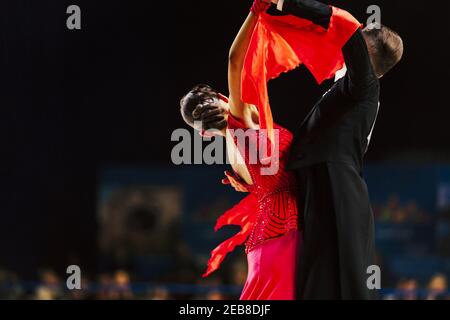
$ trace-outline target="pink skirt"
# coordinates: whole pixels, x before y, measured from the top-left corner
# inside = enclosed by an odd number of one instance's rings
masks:
[[[269,240],[256,247],[247,255],[248,265],[248,273],[247,278],[240,300],[294,300],[296,295],[296,269],[298,246],[301,239],[298,230],[292,230],[285,235],[279,238]]]

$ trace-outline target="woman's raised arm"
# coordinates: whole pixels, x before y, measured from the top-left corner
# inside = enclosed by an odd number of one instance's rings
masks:
[[[257,22],[259,13],[265,11],[270,6],[270,2],[262,0],[255,0],[252,8],[250,12],[238,33],[231,47],[229,54],[228,75],[229,97],[230,111],[232,115],[243,120],[246,122],[248,116],[252,116],[248,107],[241,99],[241,76],[248,47],[255,27]]]

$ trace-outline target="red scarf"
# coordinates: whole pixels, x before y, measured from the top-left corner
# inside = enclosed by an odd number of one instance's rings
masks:
[[[261,13],[251,39],[245,60],[242,75],[242,101],[256,106],[259,110],[260,124],[261,129],[267,129],[269,138],[273,143],[273,120],[268,98],[267,82],[272,79],[277,78],[281,73],[290,71],[303,64],[308,68],[319,84],[325,80],[334,76],[336,72],[342,68],[344,64],[342,48],[349,39],[361,25],[350,13],[332,6],[333,11],[329,26],[327,30],[313,22],[290,15],[284,16],[272,16],[265,13]]]

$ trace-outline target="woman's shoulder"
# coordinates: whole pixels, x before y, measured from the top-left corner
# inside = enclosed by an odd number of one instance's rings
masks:
[[[239,118],[234,116],[230,113],[228,116],[227,122],[228,124],[228,129],[247,129],[247,127],[242,119]]]

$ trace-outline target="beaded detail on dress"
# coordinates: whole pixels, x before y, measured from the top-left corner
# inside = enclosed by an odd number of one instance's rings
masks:
[[[236,119],[229,115],[228,120],[228,129],[233,138],[251,176],[253,184],[248,186],[236,173],[236,178],[247,187],[250,193],[239,203],[219,217],[215,227],[215,231],[227,225],[237,225],[242,228],[237,234],[221,243],[213,250],[203,277],[206,277],[219,268],[221,263],[229,252],[233,251],[235,247],[245,242],[247,254],[259,245],[268,240],[280,237],[286,234],[291,230],[296,230],[298,217],[296,193],[296,181],[292,172],[288,172],[285,168],[287,163],[289,149],[292,139],[292,134],[287,130],[279,126],[274,126],[275,132],[275,141],[278,141],[278,146],[270,159],[272,163],[264,164],[265,157],[261,157],[264,161],[254,160],[260,158],[250,153],[258,149],[260,141],[270,141],[260,130],[248,129]],[[277,170],[268,174],[262,170],[275,165]],[[242,129],[241,133],[245,133],[245,139],[239,139],[238,129]]]
[[[252,179],[253,185],[245,185],[250,192],[256,196],[258,204],[257,212],[251,213],[256,215],[252,229],[246,243],[246,252],[248,253],[258,245],[267,240],[279,237],[285,234],[290,230],[297,229],[298,213],[297,206],[296,191],[297,187],[295,178],[292,172],[288,172],[285,168],[287,163],[289,149],[293,137],[291,132],[280,126],[275,125],[276,135],[278,142],[278,157],[272,157],[272,161],[277,161],[276,165],[278,168],[274,174],[266,175],[262,174],[262,168],[270,166],[262,164],[261,161],[251,161],[250,149],[253,151],[260,146],[261,139],[268,139],[261,135],[259,130],[251,129],[246,129],[244,125],[238,120],[230,115],[228,118],[228,130],[236,130],[241,129],[245,131],[248,137],[245,141],[236,137],[238,135],[231,132],[239,151],[244,159],[246,165]]]

